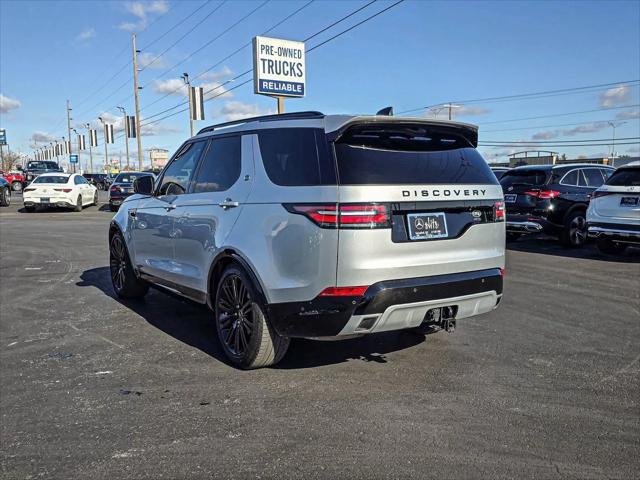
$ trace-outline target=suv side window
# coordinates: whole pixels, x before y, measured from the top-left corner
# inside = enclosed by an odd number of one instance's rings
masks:
[[[301,186],[336,185],[336,176],[334,163],[329,153],[326,137],[322,130],[310,128],[261,129],[258,134],[261,155],[266,172],[270,180],[274,183],[281,186]]]
[[[196,167],[205,145],[207,141],[199,141],[184,145],[165,170],[158,189],[158,195],[179,195],[187,192]]]
[[[573,170],[568,173],[562,178],[560,183],[566,185],[573,186],[577,186],[578,182],[578,170]]]
[[[241,140],[240,136],[232,136],[228,137],[213,138],[201,164],[194,182],[193,193],[212,192],[216,192],[228,190],[239,178],[241,171]]]
[[[582,170],[582,172],[586,181],[584,185],[581,182],[581,186],[595,187],[596,188],[600,186],[605,182],[600,172],[600,169],[594,168],[588,168]]]

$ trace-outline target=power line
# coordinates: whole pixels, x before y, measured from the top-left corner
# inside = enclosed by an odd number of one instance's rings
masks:
[[[589,124],[606,124],[606,122],[611,121],[608,119],[601,120],[597,120],[581,122],[570,123],[549,125],[542,125],[522,127],[515,128],[501,129],[487,130],[483,130],[482,133],[495,132],[515,131],[528,130],[532,130],[546,128],[550,128],[570,126]],[[629,121],[640,120],[640,116],[639,118],[632,118],[625,121]]]
[[[307,50],[306,49],[306,54],[322,46],[374,18],[405,1],[403,0],[399,0],[391,5],[371,15],[363,20],[352,26]],[[224,83],[205,92],[203,96],[223,87],[225,85],[234,81],[247,74],[252,72],[254,68],[252,68],[236,76]],[[251,82],[252,78],[238,85],[219,94],[204,100],[206,101],[214,99]],[[180,107],[189,103],[186,101],[162,111],[148,117],[147,120]],[[152,122],[147,122],[145,125],[158,122],[165,119],[183,112],[187,110],[188,108],[164,116]],[[353,14],[350,14],[345,17],[349,17]]]
[[[497,143],[500,144],[544,144],[577,143],[581,143],[585,142],[589,143],[598,142],[609,142],[613,139],[609,138],[602,138],[600,139],[570,140],[558,140],[536,141],[510,141],[484,140],[480,143],[487,144]],[[621,138],[617,138],[616,142],[619,140],[623,141],[628,140],[636,140],[640,139],[640,137],[623,137]]]
[[[175,68],[191,58],[198,53],[234,28],[252,15],[267,4],[270,0],[266,0],[259,5],[248,13],[222,32],[206,43],[183,59],[169,68],[164,72],[145,84],[141,87],[144,88],[151,84],[152,82],[161,78],[168,73],[174,70]]]
[[[139,71],[142,72],[147,68],[154,63],[160,58],[168,51],[176,45],[195,30],[199,26],[218,10],[228,2],[225,0],[218,5],[198,22],[193,26],[177,40],[155,57]],[[206,3],[200,7],[193,12],[192,15],[202,8]]]
[[[640,79],[615,82],[577,87],[544,91],[511,95],[503,96],[491,97],[463,100],[458,100],[447,103],[458,103],[462,104],[477,103],[487,103],[501,101],[515,100],[541,96],[554,96],[554,94],[565,94],[579,92],[592,89],[605,89],[612,86],[639,83]],[[399,112],[399,115],[418,111],[439,105],[437,104],[407,110]]]
[[[635,104],[631,105],[627,105],[614,107],[606,107],[597,109],[581,111],[564,113],[546,115],[513,119],[497,121],[485,122],[479,124],[484,125],[501,123],[505,123],[521,121],[535,119],[557,117],[574,115],[586,113],[590,113],[597,112],[627,108],[632,108],[640,106],[640,104]]]
[[[238,48],[215,64],[193,77],[193,81],[201,77],[221,64],[238,53],[252,44],[252,40],[251,40]],[[316,0],[310,0],[305,4],[289,14],[277,23],[265,31],[260,35],[264,35],[270,32],[312,4]],[[183,88],[182,85],[177,88],[166,93],[161,97],[146,105],[141,111],[157,103]]]
[[[588,143],[580,144],[582,143],[568,144],[541,144],[531,143],[517,144],[513,143],[497,144],[485,144],[481,142],[477,145],[484,147],[497,147],[501,148],[512,147],[526,148],[529,147],[534,148],[538,147],[553,148],[580,147],[605,146],[609,146],[613,143],[610,138],[608,142],[598,143]],[[620,142],[616,140],[615,145],[639,145],[640,141]]]

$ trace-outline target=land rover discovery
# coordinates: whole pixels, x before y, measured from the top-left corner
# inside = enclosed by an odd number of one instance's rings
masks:
[[[136,194],[126,199],[112,221],[109,233],[111,278],[116,294],[126,298],[144,296],[151,285],[210,306],[224,352],[233,364],[243,369],[275,365],[284,355],[292,337],[344,339],[357,335],[404,329],[452,331],[457,321],[494,310],[502,297],[505,251],[505,213],[501,186],[477,150],[477,127],[468,124],[419,118],[325,115],[318,112],[300,112],[239,120],[205,128],[178,149],[154,183],[151,177],[138,178],[134,184]]]

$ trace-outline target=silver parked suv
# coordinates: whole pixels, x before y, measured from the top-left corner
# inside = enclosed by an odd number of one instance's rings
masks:
[[[122,297],[141,297],[153,285],[207,305],[213,310],[220,341],[232,364],[244,369],[276,364],[285,354],[291,337],[344,339],[354,335],[403,329],[427,330],[453,329],[457,320],[492,311],[501,300],[505,257],[505,214],[501,186],[477,150],[477,127],[461,123],[402,117],[325,115],[318,112],[300,112],[247,119],[208,127],[182,145],[153,184],[151,177],[139,178],[134,185],[137,194],[127,199],[114,217],[109,232],[111,276],[116,293]]]

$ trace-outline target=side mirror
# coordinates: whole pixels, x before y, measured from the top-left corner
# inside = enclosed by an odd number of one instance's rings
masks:
[[[154,180],[152,176],[141,176],[143,177],[136,178],[133,183],[134,192],[140,194],[147,195],[151,195],[153,192],[154,184]]]

